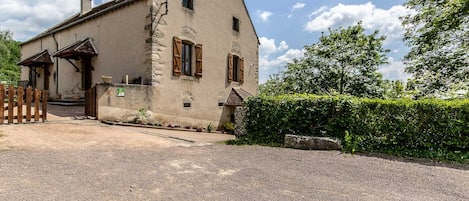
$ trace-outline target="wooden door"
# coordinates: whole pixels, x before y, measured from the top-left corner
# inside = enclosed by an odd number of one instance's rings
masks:
[[[89,57],[83,57],[82,60],[82,86],[83,90],[88,90],[92,88],[92,73],[91,58]]]
[[[95,117],[97,118],[97,103],[96,90],[96,86],[94,86],[86,91],[85,96],[85,115]]]

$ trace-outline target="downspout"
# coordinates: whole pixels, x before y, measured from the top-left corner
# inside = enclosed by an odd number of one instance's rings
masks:
[[[55,82],[56,88],[56,94],[59,94],[59,59],[58,57],[54,58],[56,59],[56,75],[55,79],[56,83]],[[55,42],[56,46],[56,51],[60,50],[59,49],[59,44],[55,36],[55,33],[51,34],[51,35]]]

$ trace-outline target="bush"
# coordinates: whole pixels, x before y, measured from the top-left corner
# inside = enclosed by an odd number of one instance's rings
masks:
[[[401,156],[407,156],[446,160],[467,161],[469,157],[469,100],[455,100],[451,101],[437,100],[386,100],[353,98],[344,96],[340,97],[335,97],[308,95],[284,95],[275,97],[255,97],[248,100],[245,104],[247,108],[246,115],[246,124],[247,134],[237,140],[250,144],[268,144],[279,145],[283,144],[285,134],[291,134],[338,138],[342,140],[345,151],[374,152],[386,153]]]

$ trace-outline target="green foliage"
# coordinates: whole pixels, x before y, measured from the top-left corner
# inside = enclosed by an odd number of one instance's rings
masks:
[[[223,126],[224,130],[229,132],[232,133],[234,132],[235,128],[234,124],[231,122],[227,122],[223,124]]]
[[[405,28],[405,32],[404,39],[412,50],[405,56],[406,71],[413,74],[416,79],[416,83],[422,95],[446,92],[452,90],[458,90],[462,83],[462,89],[468,90],[469,81],[469,40],[469,31],[469,1],[465,0],[409,0],[405,5],[416,12],[403,18],[403,24]]]
[[[298,93],[306,93],[332,95],[337,94],[346,94],[361,97],[381,97],[383,93],[381,88],[382,80],[381,74],[377,71],[379,66],[387,62],[386,54],[390,51],[382,48],[385,36],[378,36],[379,32],[377,30],[368,36],[360,22],[357,25],[333,30],[329,30],[329,34],[321,36],[318,43],[305,47],[306,51],[304,58],[300,60],[296,60],[292,63],[288,64],[285,72],[275,75],[268,81],[259,88],[262,95],[274,95]]]
[[[19,60],[21,55],[20,51],[19,42],[13,40],[11,32],[7,31],[0,31],[0,81],[15,81],[19,80],[20,74],[20,68],[16,64]]]
[[[210,122],[207,126],[207,132],[210,133],[213,131],[213,124]]]
[[[135,119],[135,122],[141,124],[148,124],[149,122],[150,115],[149,114],[147,110],[148,109],[142,108],[141,107],[138,111],[138,113]]]
[[[388,87],[385,91],[385,96],[386,98],[395,99],[403,98],[404,97],[404,93],[405,87],[404,83],[402,83],[402,81],[397,80],[395,81],[385,81],[386,85],[388,85]]]
[[[308,95],[283,95],[275,97],[266,96],[250,98],[246,103],[247,110],[246,117],[246,127],[248,134],[237,139],[241,142],[252,144],[283,144],[285,134],[291,134],[338,138],[344,142],[344,150],[351,152],[377,152],[405,156],[428,158],[442,160],[469,161],[469,100],[455,100],[451,101],[435,100],[421,100],[415,101],[406,99],[400,100],[386,100],[359,98],[344,96],[336,97]]]

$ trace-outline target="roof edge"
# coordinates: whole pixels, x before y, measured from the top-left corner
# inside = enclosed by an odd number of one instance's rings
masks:
[[[62,26],[62,24],[66,22],[74,17],[82,15],[79,13],[75,14],[63,21],[42,33],[37,35],[34,37],[26,41],[21,43],[20,46],[33,42],[42,38],[56,33],[77,25],[88,20],[104,15],[107,13],[119,8],[135,2],[141,0],[122,0],[122,1],[108,8],[103,9],[103,10],[84,17],[77,20],[69,24],[66,24]],[[107,3],[111,3],[114,1],[110,1]]]
[[[246,5],[245,0],[242,0],[244,7],[250,21],[252,27],[255,33],[258,43],[259,46],[260,44],[260,40],[255,27],[251,17],[248,9]]]

